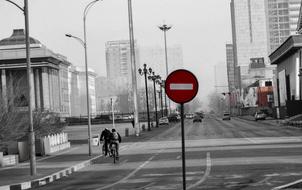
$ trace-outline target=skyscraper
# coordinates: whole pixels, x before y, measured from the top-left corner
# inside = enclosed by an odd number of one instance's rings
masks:
[[[229,92],[231,92],[236,86],[235,81],[235,64],[234,60],[233,45],[231,44],[226,44],[226,56],[227,70],[228,82]]]
[[[251,63],[251,59],[264,59],[265,64],[268,65],[269,63],[268,56],[269,44],[267,39],[266,11],[265,0],[231,0],[231,10],[232,32],[233,41],[235,66],[247,66]],[[247,74],[246,72],[241,74]]]
[[[139,61],[141,65],[145,63],[150,67],[158,74],[164,77],[166,76],[165,63],[165,52],[164,48],[157,46],[152,46],[148,47],[140,47],[139,50]],[[182,47],[179,45],[173,45],[175,46],[170,46],[167,48],[168,60],[168,65],[169,69],[168,73],[169,73],[177,69],[179,69],[183,68],[183,54]]]
[[[107,77],[109,80],[114,81],[116,86],[121,87],[125,87],[126,90],[129,84],[131,84],[131,72],[130,51],[130,45],[129,40],[121,40],[117,41],[110,41],[106,43],[106,59]]]
[[[266,1],[267,5],[267,17],[269,34],[270,53],[272,52],[288,38],[288,36],[292,35],[296,33],[297,24],[298,20],[301,1],[302,0],[268,0]]]

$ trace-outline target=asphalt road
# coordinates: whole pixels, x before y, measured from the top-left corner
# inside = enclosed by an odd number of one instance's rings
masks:
[[[234,190],[245,189],[264,190],[273,188],[302,178],[302,130],[300,129],[274,126],[265,124],[261,122],[247,121],[239,119],[233,119],[230,121],[223,121],[219,118],[212,116],[204,119],[202,123],[192,123],[192,120],[185,120],[186,156],[186,185],[187,189],[195,189],[214,190],[230,189]],[[124,190],[122,189],[157,190],[182,189],[181,129],[179,124],[160,133],[144,142],[130,142],[122,144],[121,151],[121,157],[119,163],[113,164],[111,158],[100,158],[92,165],[61,180],[54,182],[38,189],[95,189],[100,190],[105,189]]]

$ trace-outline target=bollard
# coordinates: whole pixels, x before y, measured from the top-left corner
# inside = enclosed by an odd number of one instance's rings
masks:
[[[125,137],[128,137],[129,135],[129,128],[125,128]]]
[[[0,166],[1,168],[4,164],[3,163],[3,152],[0,152]]]
[[[143,131],[147,130],[145,129],[145,125],[143,123],[142,127],[142,131]]]

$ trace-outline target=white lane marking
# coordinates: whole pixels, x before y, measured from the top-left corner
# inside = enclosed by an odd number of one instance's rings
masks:
[[[144,186],[139,188],[140,189],[145,189],[149,187],[152,187],[155,183],[156,182],[152,182]]]
[[[196,187],[201,184],[206,180],[210,173],[211,169],[211,164],[212,166],[211,161],[210,154],[211,153],[207,152],[206,168],[206,170],[202,178],[194,184],[191,185],[187,188],[188,190]]]
[[[276,187],[271,190],[278,190],[289,187],[290,186],[294,185],[298,183],[301,183],[302,181],[302,179],[295,181],[287,184]]]
[[[170,90],[193,90],[193,84],[187,83],[171,83],[170,86]]]
[[[177,160],[181,158],[180,154],[179,156],[176,157]]]
[[[105,186],[97,189],[97,190],[101,190],[109,188],[114,186],[125,181],[131,177],[146,165],[153,159],[155,159],[153,158],[157,155],[154,155],[151,157],[137,168],[125,177],[120,180],[116,182]]]

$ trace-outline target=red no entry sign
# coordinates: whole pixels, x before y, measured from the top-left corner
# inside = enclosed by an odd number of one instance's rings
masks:
[[[176,70],[169,74],[166,80],[165,85],[165,90],[168,97],[172,100],[177,103],[185,103],[191,101],[196,95],[198,91],[198,81],[194,74],[187,70],[181,69],[180,70]]]

